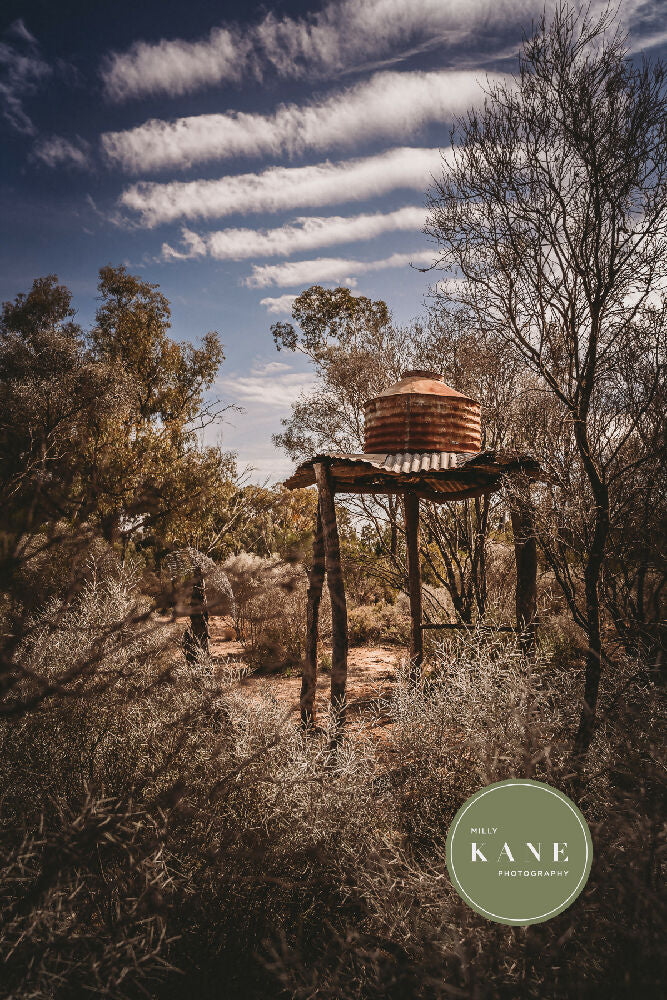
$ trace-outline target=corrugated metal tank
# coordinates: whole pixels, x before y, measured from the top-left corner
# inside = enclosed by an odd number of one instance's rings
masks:
[[[405,372],[400,381],[365,404],[365,453],[418,452],[435,451],[455,453],[476,452],[481,450],[480,404],[449,387],[438,373],[417,370]]]

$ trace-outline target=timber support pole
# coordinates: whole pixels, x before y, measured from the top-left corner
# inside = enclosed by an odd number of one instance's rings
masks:
[[[302,678],[300,700],[301,722],[304,730],[311,730],[315,723],[315,702],[317,675],[319,609],[325,574],[325,556],[321,512],[318,504],[316,519],[316,529],[313,544],[313,553],[307,595],[307,618],[305,648],[305,657]]]
[[[322,525],[326,575],[331,602],[332,622],[332,646],[331,699],[332,709],[339,725],[344,724],[345,718],[348,642],[346,601],[340,554],[340,547],[331,477],[328,465],[316,462],[314,466],[319,498],[319,508]]]
[[[411,677],[415,682],[420,679],[423,660],[422,602],[419,544],[419,497],[411,493],[406,493],[404,499],[404,506],[409,596],[411,619],[411,646],[410,650],[411,666]]]
[[[513,498],[511,505],[511,518],[514,541],[516,568],[516,623],[520,636],[520,644],[523,651],[527,656],[534,657],[536,650],[537,582],[537,549],[534,518],[532,505],[529,494],[520,498]]]

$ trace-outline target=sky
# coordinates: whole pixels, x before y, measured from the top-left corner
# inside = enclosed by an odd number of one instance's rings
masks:
[[[195,341],[209,329],[218,330],[227,355],[214,394],[237,407],[209,436],[237,452],[240,467],[252,466],[255,481],[276,481],[288,474],[292,463],[271,444],[293,401],[313,384],[307,359],[274,351],[270,324],[288,318],[293,297],[312,284],[349,286],[355,293],[386,300],[399,323],[420,314],[435,276],[426,269],[437,255],[424,233],[426,193],[446,160],[454,118],[482,101],[487,83],[515,73],[522,36],[543,10],[544,0],[349,0],[255,3],[154,0],[117,0],[111,5],[82,0],[2,0],[0,7],[0,300],[12,299],[40,275],[55,273],[72,291],[81,324],[94,322],[99,267],[111,262],[158,284],[172,303],[174,338]],[[667,56],[667,0],[620,0],[620,15],[635,56]]]

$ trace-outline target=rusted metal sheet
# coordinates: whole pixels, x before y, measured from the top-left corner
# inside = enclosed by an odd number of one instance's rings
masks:
[[[480,404],[452,389],[443,382],[442,377],[432,372],[414,371],[405,373],[401,380],[377,397],[368,401],[365,407],[365,453],[392,452],[440,452],[451,453],[478,452],[481,448]]]
[[[349,454],[332,452],[320,454],[301,464],[284,484],[287,489],[303,488],[315,484],[314,463],[321,462],[328,464],[334,489],[340,492],[404,492],[407,488],[424,489],[445,499],[472,490],[494,490],[498,488],[500,477],[507,474],[519,474],[538,479],[540,472],[539,465],[533,456],[490,452],[475,454],[457,454],[446,452],[385,454]]]

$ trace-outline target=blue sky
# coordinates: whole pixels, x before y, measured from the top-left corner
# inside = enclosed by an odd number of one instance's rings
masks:
[[[173,304],[173,336],[193,340],[211,328],[220,331],[227,357],[216,394],[245,408],[221,428],[223,445],[238,452],[240,465],[251,464],[258,480],[286,475],[290,462],[270,444],[292,399],[308,388],[312,377],[304,360],[275,353],[268,328],[276,319],[287,318],[292,297],[310,284],[347,284],[362,294],[386,299],[399,323],[419,314],[432,277],[410,266],[428,264],[434,255],[423,233],[425,191],[448,146],[452,118],[481,100],[484,77],[514,72],[522,33],[542,10],[543,0],[340,0],[327,3],[246,3],[158,0],[108,3],[4,0],[0,17],[0,155],[1,245],[0,296],[5,300],[28,288],[35,276],[54,272],[71,288],[84,326],[94,317],[98,267],[121,263],[159,285]],[[634,51],[664,56],[667,49],[667,0],[621,0],[620,11]]]

